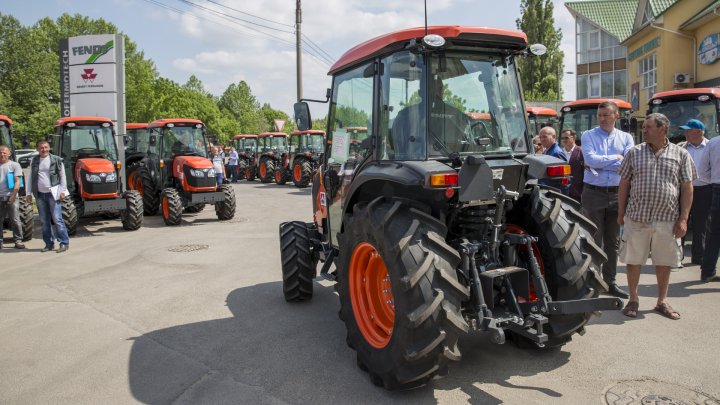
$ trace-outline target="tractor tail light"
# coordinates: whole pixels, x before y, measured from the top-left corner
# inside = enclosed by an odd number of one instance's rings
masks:
[[[450,186],[450,187],[458,185],[458,176],[457,172],[452,174],[434,174],[430,176],[430,185],[433,187],[446,187]]]
[[[116,167],[117,169],[121,169],[122,167],[122,165],[120,161],[117,161],[116,163]]]
[[[455,189],[451,187],[449,187],[445,189],[445,196],[447,199],[451,199],[455,194]]]
[[[569,165],[561,165],[559,166],[551,166],[547,168],[547,175],[550,177],[560,177],[570,175],[571,171]]]
[[[567,177],[563,177],[561,180],[561,184],[564,186],[565,186],[569,185],[569,181],[570,182],[568,178]]]

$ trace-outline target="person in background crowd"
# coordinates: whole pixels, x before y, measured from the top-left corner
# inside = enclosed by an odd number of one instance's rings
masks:
[[[27,184],[26,191],[28,202],[32,202],[33,195],[36,199],[39,216],[42,223],[42,230],[45,246],[40,252],[54,251],[54,239],[58,240],[60,244],[57,254],[67,251],[69,247],[69,236],[62,217],[62,202],[67,195],[67,187],[66,176],[63,163],[60,157],[50,154],[50,147],[48,141],[38,141],[37,148],[39,155],[35,156],[31,162],[31,173],[30,180]]]
[[[674,310],[666,300],[669,286],[671,267],[677,267],[682,256],[680,240],[687,232],[687,222],[693,198],[693,180],[698,177],[691,157],[687,150],[670,142],[667,137],[670,122],[664,114],[654,113],[646,117],[642,130],[644,142],[628,151],[618,172],[621,177],[618,195],[618,207],[617,224],[624,225],[620,258],[627,266],[627,274],[630,297],[623,313],[630,317],[636,317],[639,307],[638,287],[641,267],[650,255],[655,268],[658,287],[658,296],[655,311],[670,319],[676,320],[680,318],[680,313]]]
[[[7,215],[13,236],[15,249],[25,249],[25,245],[22,242],[23,237],[21,224],[19,216],[18,195],[21,179],[23,174],[22,169],[19,163],[10,160],[10,150],[8,146],[4,145],[0,145],[0,249],[2,249],[3,242],[4,220]]]
[[[580,146],[576,144],[576,132],[571,129],[566,129],[561,132],[561,142],[563,143],[565,152],[568,154],[568,163],[571,168],[571,183],[567,194],[579,202],[580,201],[583,188],[584,169],[584,160],[582,150]]]
[[[706,239],[705,248],[701,269],[701,281],[706,282],[715,282],[720,281],[720,276],[717,275],[717,263],[720,252],[720,136],[716,136],[709,141],[706,146],[707,150],[707,158],[699,166],[700,177],[708,179],[712,189],[712,196],[710,210],[710,223],[709,232]]]
[[[237,168],[239,156],[235,148],[231,146],[228,161],[228,168],[230,172],[229,174],[231,179],[232,183],[237,183]]]
[[[212,153],[210,157],[216,174],[217,183],[217,187],[220,187],[223,183],[223,179],[226,178],[224,163],[224,158],[219,147],[216,146],[212,148]]]
[[[616,103],[608,101],[598,104],[597,117],[599,126],[584,132],[581,138],[582,144],[582,151],[586,168],[584,172],[581,200],[584,214],[596,224],[597,230],[595,237],[596,244],[604,250],[609,260],[602,266],[603,278],[609,287],[608,293],[614,296],[622,298],[628,298],[628,293],[616,285],[617,262],[620,234],[620,226],[617,221],[618,211],[618,186],[620,182],[620,177],[617,172],[625,155],[634,145],[633,137],[628,133],[615,128],[615,123],[619,118],[619,110]]]
[[[538,134],[538,137],[545,151],[544,154],[552,156],[567,162],[567,157],[560,147],[556,141],[556,133],[553,127],[546,126],[541,129]]]
[[[697,265],[701,265],[705,246],[705,239],[709,229],[710,219],[710,206],[712,198],[712,189],[709,178],[699,177],[693,181],[693,197],[689,223],[692,234],[691,262]],[[707,147],[708,139],[704,137],[705,133],[705,127],[703,123],[696,119],[691,119],[686,124],[678,127],[683,130],[686,141],[677,145],[685,148],[691,156],[696,169],[699,169],[707,158]]]
[[[534,138],[533,136],[533,142],[534,150],[536,154],[543,154],[546,152],[545,151],[540,140],[538,135],[537,134]]]

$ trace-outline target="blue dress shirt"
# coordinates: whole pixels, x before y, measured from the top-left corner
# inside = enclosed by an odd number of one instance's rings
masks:
[[[598,127],[592,129],[584,132],[581,139],[582,148],[586,167],[584,173],[584,183],[602,187],[607,187],[618,186],[621,178],[617,173],[620,167],[622,160],[617,155],[625,156],[628,151],[634,146],[634,140],[630,134],[615,128],[612,132],[608,133]]]
[[[714,185],[720,185],[720,136],[716,136],[709,141],[705,147],[707,149],[706,154],[706,158],[698,168],[698,176],[708,181]]]

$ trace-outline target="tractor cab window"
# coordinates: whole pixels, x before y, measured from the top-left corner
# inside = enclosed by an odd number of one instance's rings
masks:
[[[584,132],[598,126],[597,113],[597,106],[593,105],[584,108],[574,109],[567,107],[567,111],[563,110],[561,125],[562,129],[570,128],[576,131],[579,137]],[[620,109],[620,118],[624,117],[630,111],[627,109]],[[616,128],[620,129],[620,120],[618,119],[615,123]]]
[[[147,129],[133,129],[126,131],[128,135],[128,142],[126,146],[126,153],[132,153],[136,152],[147,153],[149,148],[149,135]]]
[[[12,141],[9,129],[6,123],[4,121],[1,123],[5,125],[0,126],[0,145],[4,145],[8,146],[12,148]]]
[[[117,151],[112,128],[93,125],[84,126],[78,125],[73,127],[66,126],[62,128],[62,145],[61,156],[66,162],[87,157],[100,157],[108,159],[112,161],[117,161]]]
[[[253,138],[247,138],[242,140],[242,144],[240,148],[237,149],[240,151],[244,151],[251,154],[255,152],[257,149],[257,140]]]
[[[497,55],[484,55],[473,52],[438,52],[427,54],[417,54],[409,51],[393,54],[383,60],[384,74],[381,82],[383,101],[381,123],[382,157],[386,159],[403,160],[447,159],[471,154],[502,155],[527,152],[527,131],[525,115],[513,58]]]
[[[162,133],[162,138],[164,143],[163,154],[163,159],[170,159],[179,154],[189,154],[203,157],[207,157],[207,151],[205,147],[205,143],[204,130],[195,126],[176,126],[170,127],[164,127],[161,129]]]
[[[309,153],[318,154],[323,152],[324,142],[324,136],[319,134],[309,134],[304,136],[300,136],[299,143],[299,152],[305,153]]]
[[[712,138],[719,135],[718,120],[718,111],[717,100],[709,99],[703,102],[695,99],[678,101],[657,105],[652,105],[652,112],[658,112],[667,116],[670,121],[670,127],[668,131],[668,137],[672,142],[684,141],[684,131],[679,127],[686,124],[691,119],[696,119],[701,121],[705,126],[707,138]]]
[[[266,151],[271,151],[277,153],[284,153],[288,150],[288,146],[287,137],[283,136],[267,136],[265,140]]]

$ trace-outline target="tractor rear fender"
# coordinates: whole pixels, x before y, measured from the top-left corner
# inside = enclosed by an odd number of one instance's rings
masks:
[[[529,179],[534,179],[553,178],[548,175],[547,168],[553,166],[567,165],[567,162],[555,157],[548,155],[535,155],[529,154],[521,160],[528,165],[528,170],[527,174]]]

